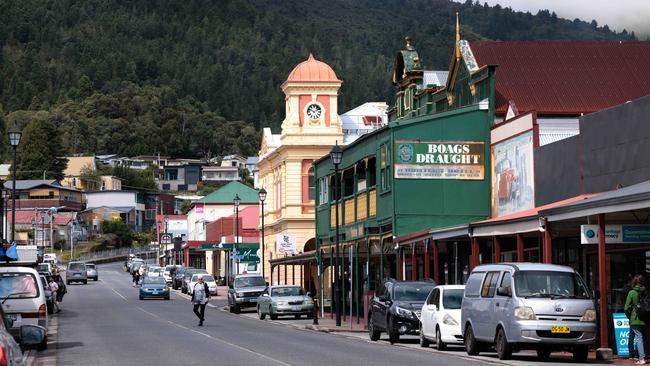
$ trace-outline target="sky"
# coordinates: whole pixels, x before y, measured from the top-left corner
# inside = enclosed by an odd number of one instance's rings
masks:
[[[588,22],[595,19],[600,26],[607,24],[610,28],[619,32],[624,29],[635,32],[638,38],[644,40],[650,33],[650,0],[478,0],[482,3],[486,2],[491,5],[499,4],[503,7],[510,7],[514,10],[529,11],[534,14],[541,9],[548,9],[555,12],[560,17],[570,19],[578,18]]]

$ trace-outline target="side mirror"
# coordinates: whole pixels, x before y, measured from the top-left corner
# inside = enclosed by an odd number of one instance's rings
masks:
[[[497,290],[497,295],[500,296],[511,297],[512,295],[512,291],[511,287],[498,287]]]
[[[20,344],[26,349],[33,348],[41,344],[45,340],[46,336],[46,330],[44,327],[33,325],[22,325],[20,328]]]

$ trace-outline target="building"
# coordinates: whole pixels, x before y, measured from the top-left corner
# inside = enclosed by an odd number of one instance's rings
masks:
[[[259,188],[259,170],[257,166],[259,161],[259,157],[258,156],[254,156],[252,157],[248,157],[246,161],[246,168],[251,176],[253,177],[253,185],[255,188]]]
[[[16,210],[48,209],[54,207],[61,211],[77,211],[82,210],[85,206],[82,192],[76,189],[62,186],[55,180],[16,180]],[[3,184],[5,188],[11,190],[13,187],[13,181],[8,181]],[[8,196],[6,207],[11,208],[12,200]]]
[[[201,181],[206,184],[220,184],[229,182],[234,181],[239,181],[239,168],[232,166],[202,166]]]
[[[387,111],[388,105],[382,102],[367,102],[351,110],[344,113],[340,116],[342,122],[343,140],[343,144],[347,145],[362,136],[386,125],[388,121]]]
[[[68,161],[64,174],[64,178],[61,182],[61,185],[84,191],[105,190],[122,190],[122,179],[111,175],[102,175],[97,177],[97,180],[91,179],[87,176],[83,176],[84,169],[93,174],[97,172],[96,158],[93,156],[86,156],[82,157],[67,157]]]
[[[285,109],[285,117],[280,134],[273,134],[269,128],[264,129],[259,156],[259,185],[268,192],[264,211],[265,259],[316,250],[314,239],[314,199],[316,195],[312,162],[329,153],[336,143],[343,143],[342,124],[338,114],[338,93],[342,82],[331,67],[309,55],[308,59],[295,67],[281,86],[286,98]],[[264,276],[271,281],[270,267],[267,262],[264,266]],[[291,278],[299,282],[299,277]],[[278,283],[277,277],[272,282]]]
[[[246,167],[246,163],[247,159],[244,157],[238,154],[230,154],[232,155],[227,155],[222,158],[221,161],[221,166],[224,167],[236,167],[239,169],[245,169]]]
[[[80,218],[89,234],[90,235],[97,235],[101,229],[101,222],[105,220],[121,220],[125,222],[131,230],[137,231],[141,231],[145,229],[146,211],[146,194],[134,191],[95,191],[95,192],[85,192],[86,202],[86,209],[80,213]],[[155,210],[153,216],[149,221],[154,222],[155,218]]]
[[[22,244],[29,244],[36,245],[40,248],[51,248],[53,243],[55,248],[70,248],[71,240],[83,237],[83,233],[79,224],[76,220],[77,212],[67,212],[55,213],[49,210],[35,210],[16,211],[16,242]],[[7,221],[9,224],[6,229],[11,230],[10,225],[12,218],[12,212],[7,212]],[[7,238],[11,235],[8,233]]]
[[[199,181],[201,177],[201,168],[202,164],[201,160],[195,159],[169,159],[161,169],[161,172],[156,181],[160,190],[166,191],[185,192],[195,192]]]

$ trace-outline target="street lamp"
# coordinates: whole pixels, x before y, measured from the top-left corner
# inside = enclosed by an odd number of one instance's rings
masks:
[[[339,186],[339,164],[341,163],[343,151],[337,142],[330,152],[330,157],[335,169],[335,174],[334,178],[335,182],[334,187],[335,211],[336,231],[335,230],[336,242],[336,254],[335,277],[336,291],[335,289],[336,322],[336,326],[341,326],[341,302],[342,296],[340,267],[341,267],[340,259],[339,226],[339,217],[338,202],[339,198],[338,194]]]
[[[169,218],[166,214],[164,217],[165,230],[164,234],[167,235],[168,235],[168,230]],[[164,254],[164,250],[161,242],[160,244],[161,254],[161,258]]]
[[[262,187],[258,193],[261,207],[261,272],[263,277],[265,277],[264,266],[264,258],[265,244],[264,240],[265,240],[264,217],[264,203],[266,199],[267,193],[265,189]]]
[[[9,141],[13,151],[13,162],[12,166],[13,170],[12,179],[13,177],[12,198],[12,224],[11,228],[12,232],[11,238],[13,243],[15,240],[15,202],[16,180],[16,149],[19,144],[21,139],[22,133],[19,127],[14,123],[8,130],[8,135]]]
[[[32,238],[32,245],[36,245],[36,224],[37,226],[36,213],[37,212],[35,209],[35,215],[32,220],[31,222],[32,226],[33,237]]]
[[[239,233],[239,228],[238,219],[239,205],[241,200],[237,193],[233,200],[234,204],[235,214],[235,244],[234,248],[235,258],[233,258],[233,262],[234,262],[236,268],[235,270],[235,274],[239,274],[239,262],[238,255]]]

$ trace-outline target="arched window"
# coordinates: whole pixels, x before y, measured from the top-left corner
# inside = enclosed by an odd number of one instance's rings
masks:
[[[302,187],[302,202],[307,203],[315,199],[315,179],[314,170],[312,165],[313,161],[311,160],[303,160],[301,169]]]

